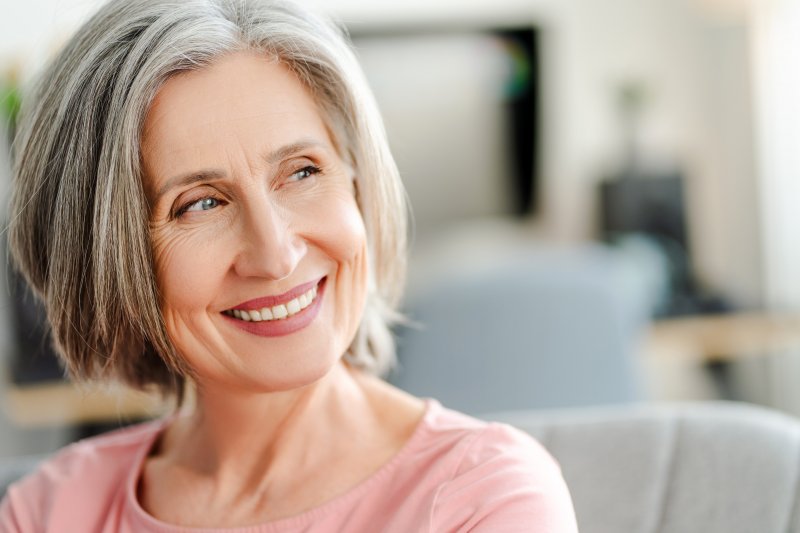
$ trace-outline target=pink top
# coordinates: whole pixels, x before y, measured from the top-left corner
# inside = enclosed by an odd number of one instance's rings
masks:
[[[0,532],[137,533],[145,532],[174,533],[194,531],[252,533],[285,532],[472,532],[575,533],[577,529],[570,497],[556,462],[533,438],[507,425],[483,422],[447,409],[434,400],[427,400],[427,412],[412,436],[396,456],[365,481],[327,503],[296,516],[255,526],[230,529],[197,529],[174,526],[157,520],[143,510],[136,498],[136,486],[145,458],[166,421],[162,420],[130,427],[68,446],[27,477],[11,486],[0,508]]]

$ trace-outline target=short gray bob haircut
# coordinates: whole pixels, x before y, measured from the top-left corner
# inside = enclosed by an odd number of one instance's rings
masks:
[[[244,50],[260,52],[285,64],[312,91],[342,156],[355,168],[359,207],[365,222],[370,253],[370,277],[366,311],[345,358],[352,365],[376,374],[388,370],[394,359],[394,346],[390,330],[403,288],[406,264],[406,199],[374,99],[343,30],[295,4],[278,0],[111,0],[83,25],[43,72],[24,99],[16,142],[13,150],[15,182],[11,211],[10,246],[17,265],[46,307],[56,349],[63,357],[70,374],[78,380],[118,380],[138,388],[156,388],[165,393],[180,395],[191,372],[170,342],[161,316],[149,228],[149,208],[143,189],[140,156],[140,139],[144,117],[157,91],[168,78],[183,71],[202,69],[224,55]]]

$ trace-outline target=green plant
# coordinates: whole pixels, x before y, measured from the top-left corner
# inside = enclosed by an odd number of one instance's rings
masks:
[[[17,118],[21,105],[21,93],[18,85],[16,82],[16,77],[12,74],[0,80],[0,119],[5,122],[10,133],[14,132]]]

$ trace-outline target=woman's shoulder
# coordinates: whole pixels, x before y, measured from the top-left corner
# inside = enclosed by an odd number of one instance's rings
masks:
[[[506,460],[523,461],[537,467],[558,468],[557,463],[542,445],[531,436],[507,424],[482,420],[463,413],[446,408],[434,400],[428,400],[428,409],[423,422],[429,440],[442,442],[452,448],[451,452],[457,457],[460,469],[501,458]]]
[[[32,473],[21,481],[30,483],[32,479],[40,478],[53,485],[74,482],[79,477],[81,483],[86,483],[88,474],[92,476],[92,482],[99,482],[103,478],[114,478],[127,468],[134,462],[144,446],[149,446],[164,425],[164,421],[159,420],[134,425],[78,441],[65,447],[46,460]]]
[[[13,518],[14,523],[24,524],[28,527],[20,526],[20,530],[42,530],[41,524],[49,523],[51,513],[83,513],[87,506],[102,507],[116,495],[124,493],[127,482],[137,462],[152,444],[165,422],[160,420],[131,426],[70,444],[39,464],[35,470],[9,487],[0,510],[0,526],[7,526],[7,522]]]
[[[431,441],[428,445],[435,448],[435,442],[446,443],[448,451],[443,458],[448,465],[447,479],[438,488],[432,512],[432,530],[523,531],[577,531],[571,500],[558,464],[545,448],[531,436],[507,424],[483,421],[433,404],[426,419]]]

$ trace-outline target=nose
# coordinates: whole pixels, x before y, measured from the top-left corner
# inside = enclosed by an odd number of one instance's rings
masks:
[[[241,250],[234,266],[236,274],[243,277],[259,277],[277,280],[287,278],[295,269],[306,252],[306,244],[303,238],[294,230],[292,218],[280,207],[267,200],[254,202],[243,216],[240,224],[241,240]]]

